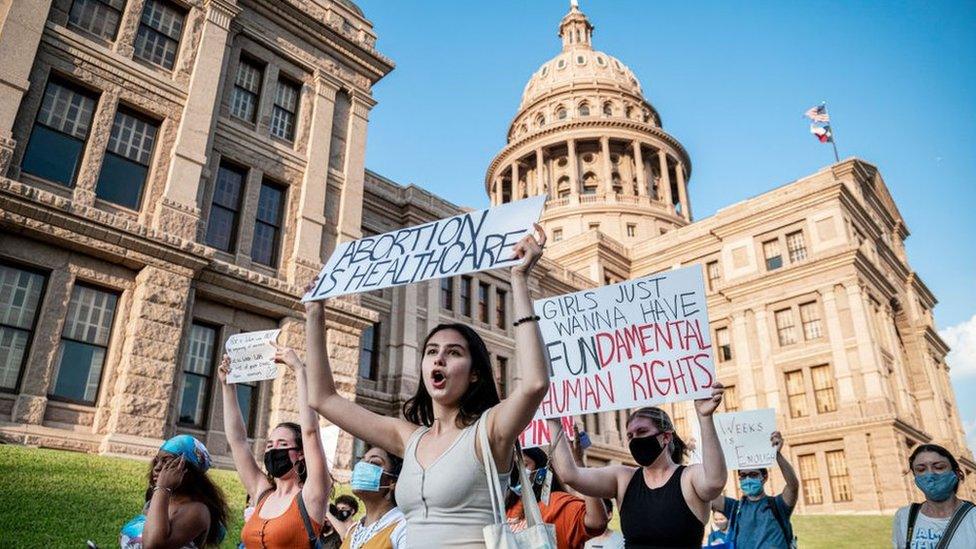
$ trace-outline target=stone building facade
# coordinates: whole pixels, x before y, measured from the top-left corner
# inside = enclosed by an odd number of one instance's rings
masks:
[[[416,186],[397,184],[365,169],[364,154],[372,85],[394,67],[375,47],[375,33],[362,12],[348,0],[18,0],[0,7],[0,308],[0,439],[22,443],[108,454],[150,455],[164,437],[186,432],[202,438],[223,465],[229,465],[214,367],[224,340],[237,332],[281,327],[287,345],[304,347],[300,292],[338,242],[454,215],[464,210]],[[534,296],[556,295],[698,263],[706,274],[718,373],[729,389],[726,410],[774,406],[803,485],[802,513],[888,512],[908,501],[913,489],[903,464],[913,445],[930,440],[952,447],[970,473],[976,468],[964,438],[944,359],[947,349],[933,328],[934,297],[909,266],[902,243],[909,233],[876,168],[853,158],[694,222],[690,208],[690,154],[668,133],[633,73],[616,59],[592,48],[593,26],[575,6],[559,24],[563,50],[531,76],[502,151],[489,163],[484,185],[492,204],[548,193],[543,222],[553,241],[530,286]],[[396,414],[420,381],[420,346],[432,326],[457,320],[473,325],[489,343],[500,391],[519,382],[507,272],[493,271],[348,296],[328,301],[329,351],[341,391],[381,414]],[[295,416],[292,378],[284,377],[238,388],[257,453],[270,426]],[[625,411],[581,417],[594,442],[591,464],[626,462]],[[695,418],[690,402],[671,406],[681,436],[693,439]],[[363,447],[344,434],[337,454],[340,476]]]

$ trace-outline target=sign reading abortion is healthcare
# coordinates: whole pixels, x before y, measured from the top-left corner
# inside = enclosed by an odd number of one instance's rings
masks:
[[[617,284],[536,301],[534,305],[550,362],[551,385],[536,417],[550,418],[639,407],[710,396],[715,375],[701,266],[695,265]]]
[[[379,289],[433,279],[515,265],[523,260],[512,258],[514,245],[532,230],[532,225],[540,216],[546,197],[542,195],[483,210],[471,212],[421,225],[339,244],[323,268],[313,289],[302,300],[313,301],[335,296]]]

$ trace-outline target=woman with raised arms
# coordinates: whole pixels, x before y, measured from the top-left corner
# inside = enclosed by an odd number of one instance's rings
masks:
[[[702,464],[683,465],[686,446],[676,433],[671,419],[664,410],[654,407],[641,408],[632,414],[627,420],[627,436],[631,453],[639,467],[616,465],[594,468],[578,467],[567,446],[559,445],[554,449],[552,459],[555,471],[565,483],[586,496],[617,499],[620,509],[620,522],[627,549],[672,548],[701,548],[705,525],[708,521],[710,502],[721,494],[726,481],[727,471],[712,415],[721,401],[724,387],[715,382],[711,397],[695,401],[701,432]]]
[[[396,499],[407,520],[406,541],[410,547],[485,547],[482,529],[495,521],[477,429],[486,429],[492,456],[499,471],[499,481],[506,490],[513,460],[515,440],[533,418],[549,387],[548,369],[528,287],[529,273],[541,256],[546,237],[540,225],[534,225],[539,237],[527,235],[514,248],[514,256],[525,260],[510,270],[515,316],[515,344],[522,380],[504,401],[499,401],[486,344],[471,327],[463,324],[440,324],[428,335],[422,348],[421,381],[414,396],[403,405],[404,419],[376,414],[338,395],[327,357],[323,306],[321,302],[306,303],[309,362],[310,405],[332,423],[356,437],[405,459],[396,487]]]

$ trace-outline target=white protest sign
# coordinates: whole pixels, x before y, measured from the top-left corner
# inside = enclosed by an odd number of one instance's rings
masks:
[[[320,434],[324,451],[328,466],[332,469],[335,465],[335,459],[337,451],[340,431],[339,427],[335,425],[320,426]]]
[[[512,258],[514,245],[532,230],[532,223],[538,220],[546,199],[545,194],[487,209],[463,214],[449,218],[352,241],[340,243],[323,268],[313,289],[303,297],[303,301],[312,301],[340,295],[361,292],[414,283],[420,281],[516,265],[522,260]]]
[[[553,433],[548,421],[544,419],[534,418],[526,428],[519,436],[519,445],[524,449],[542,446],[551,444]],[[570,416],[563,416],[560,420],[564,434],[569,440],[573,440],[574,417]]]
[[[737,412],[714,414],[714,420],[724,455],[726,464],[729,469],[745,469],[770,467],[776,464],[776,450],[772,446],[770,440],[771,434],[776,430],[775,409],[769,408]]]
[[[228,383],[248,382],[275,378],[278,374],[278,366],[274,361],[275,350],[271,343],[276,341],[281,329],[270,330],[242,333],[230,336],[225,345],[226,352],[230,359],[229,372],[227,376]]]
[[[557,417],[640,407],[709,396],[715,375],[701,266],[695,265],[617,284],[536,301],[534,306],[550,362],[551,385],[536,417]]]

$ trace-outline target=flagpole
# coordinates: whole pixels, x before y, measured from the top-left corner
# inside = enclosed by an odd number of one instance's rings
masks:
[[[830,128],[830,137],[833,150],[835,157],[835,162],[839,164],[839,156],[836,144],[835,134],[836,134],[833,123],[833,119],[829,122]],[[829,111],[826,106],[826,100],[821,103],[824,107],[825,111],[829,113]]]

